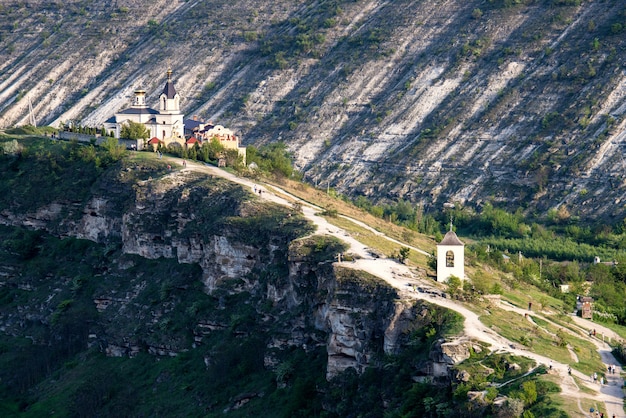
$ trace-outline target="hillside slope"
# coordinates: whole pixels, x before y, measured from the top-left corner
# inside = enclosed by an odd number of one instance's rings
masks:
[[[427,366],[430,347],[457,318],[433,306],[401,300],[393,289],[369,274],[334,265],[331,260],[345,246],[336,239],[309,235],[314,229],[296,210],[269,202],[238,185],[213,175],[173,169],[152,154],[138,153],[117,159],[104,149],[42,138],[1,139],[0,162],[0,321],[0,410],[3,416],[42,416],[53,411],[62,416],[221,416],[249,416],[264,411],[263,416],[314,416],[327,409],[331,416],[346,416],[345,409],[361,410],[349,404],[339,406],[331,378],[360,385],[359,375],[384,353],[408,355],[406,373],[390,366],[388,374],[408,390],[417,367]],[[370,396],[371,416],[381,416],[386,405]],[[437,333],[423,334],[438,316]],[[349,368],[360,371],[344,376],[343,371]],[[358,402],[360,395],[350,396],[350,401]]]
[[[626,98],[625,50],[626,4],[616,1],[543,0],[401,1],[238,2],[200,1],[175,2],[131,0],[53,2],[34,0],[0,6],[1,49],[0,126],[27,123],[29,98],[39,125],[77,119],[95,126],[129,104],[133,89],[144,88],[154,104],[170,64],[185,113],[227,125],[242,135],[245,145],[284,140],[293,152],[297,166],[311,183],[325,182],[345,194],[370,196],[376,200],[406,199],[437,209],[447,200],[478,206],[487,199],[540,214],[564,204],[571,214],[586,219],[621,219],[626,189],[623,181]]]

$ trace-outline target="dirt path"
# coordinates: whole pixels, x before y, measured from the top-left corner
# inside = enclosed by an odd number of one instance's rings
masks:
[[[583,410],[579,399],[587,397],[581,391],[574,378],[578,378],[585,386],[597,392],[594,400],[605,404],[605,417],[625,417],[623,409],[624,394],[622,388],[624,382],[621,376],[621,367],[617,367],[615,375],[607,375],[607,384],[601,386],[590,381],[589,377],[574,369],[571,376],[567,375],[568,365],[560,363],[525,349],[498,334],[483,324],[479,319],[479,315],[457,302],[441,296],[413,291],[416,285],[433,286],[432,282],[418,278],[407,266],[390,259],[372,257],[366,247],[344,230],[331,224],[324,218],[317,215],[322,209],[302,200],[275,186],[270,187],[290,199],[279,196],[266,187],[250,179],[238,177],[214,166],[188,162],[184,170],[198,171],[225,178],[250,188],[252,192],[264,199],[283,205],[292,205],[294,200],[301,203],[304,216],[317,227],[315,234],[335,236],[350,245],[349,252],[362,257],[354,262],[341,262],[343,266],[368,272],[384,280],[396,289],[402,297],[426,300],[434,304],[456,311],[464,317],[464,336],[490,344],[493,352],[505,352],[534,359],[538,364],[548,365],[552,360],[553,367],[550,373],[558,375],[563,396],[577,399],[579,410],[586,416],[592,416]],[[613,357],[608,344],[597,338],[589,337],[596,345],[604,363],[618,365]],[[575,317],[575,322],[583,329],[595,329],[610,338],[619,338],[613,331],[596,324]],[[528,312],[509,304],[506,308],[523,314]],[[169,158],[173,165],[182,165],[181,160]],[[347,218],[363,227],[370,228],[355,219]],[[378,231],[374,231],[378,235],[385,236]],[[581,332],[583,338],[588,338]],[[384,237],[395,242],[392,238]]]
[[[573,375],[581,379],[582,383],[588,388],[598,392],[596,401],[605,403],[605,417],[612,417],[614,413],[616,417],[624,417],[623,406],[624,394],[622,388],[624,384],[624,380],[621,376],[622,369],[612,354],[610,345],[603,340],[622,340],[615,332],[597,323],[571,315],[574,324],[579,331],[578,333],[553,321],[540,312],[531,312],[531,314],[537,316],[556,327],[560,327],[564,332],[589,341],[595,345],[605,366],[614,365],[616,369],[614,373],[606,373],[606,382],[604,386],[592,381],[589,376],[585,376],[575,370],[578,359],[572,348],[567,346],[574,361],[573,368]],[[580,388],[573,381],[575,389],[566,384],[566,379],[562,385],[563,392],[572,397],[580,397]],[[517,307],[507,302],[501,302],[500,308],[523,315],[530,312],[522,308]],[[592,336],[588,331],[596,329],[596,337]],[[529,314],[529,320],[533,320]],[[580,398],[578,401],[580,407]]]

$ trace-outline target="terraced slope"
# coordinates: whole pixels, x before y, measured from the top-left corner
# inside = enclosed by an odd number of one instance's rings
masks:
[[[185,113],[226,125],[238,131],[247,145],[280,140],[288,143],[305,178],[313,183],[324,180],[343,193],[369,196],[377,200],[408,199],[437,209],[448,200],[477,206],[488,199],[539,214],[564,204],[572,215],[589,218],[621,219],[626,188],[623,182],[626,98],[625,49],[626,5],[619,1],[543,0],[404,0],[391,2],[326,0],[301,2],[273,1],[91,1],[52,2],[35,0],[0,4],[0,127],[28,122],[28,97],[39,125],[77,119],[96,126],[129,103],[134,88],[147,89],[150,103],[155,103],[170,64]]]

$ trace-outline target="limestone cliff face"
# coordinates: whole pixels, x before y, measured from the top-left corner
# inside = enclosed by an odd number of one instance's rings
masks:
[[[28,213],[14,213],[7,209],[2,214],[1,223],[44,230],[61,237],[72,236],[119,248],[122,256],[102,269],[107,278],[96,289],[90,302],[96,311],[89,325],[87,344],[99,348],[109,356],[133,356],[140,352],[170,357],[206,343],[216,333],[231,330],[238,335],[268,333],[266,365],[273,368],[276,362],[270,353],[272,349],[324,347],[328,357],[326,374],[329,380],[351,367],[360,373],[371,364],[377,353],[395,354],[402,350],[407,333],[425,324],[429,308],[422,304],[400,300],[394,289],[367,273],[351,269],[349,264],[332,262],[343,244],[334,238],[314,236],[296,239],[290,224],[280,224],[269,215],[298,222],[297,216],[286,217],[277,213],[286,208],[267,207],[255,197],[242,195],[239,188],[228,183],[179,172],[161,178],[137,183],[125,199],[118,199],[102,194],[94,194],[83,203],[64,201],[49,203]],[[25,320],[51,323],[58,303],[53,294],[33,310],[25,307],[22,314],[12,314],[0,320],[3,330],[19,333],[19,324]],[[156,269],[168,269],[171,279],[156,282],[140,259],[162,260]],[[240,328],[241,306],[248,306],[250,326]],[[205,297],[185,295],[200,280]],[[61,296],[64,287],[79,286],[66,277],[56,292]],[[183,321],[194,338],[173,324]],[[302,222],[299,231],[308,231]],[[214,308],[201,310],[207,303]],[[129,277],[118,282],[116,277]]]
[[[397,354],[404,346],[408,332],[427,324],[428,307],[418,302],[401,300],[395,291],[379,279],[365,272],[351,269],[348,263],[343,265],[335,263],[313,264],[305,258],[297,256],[303,243],[297,242],[292,245],[290,253],[290,265],[289,282],[279,289],[273,288],[271,293],[272,301],[277,302],[284,301],[288,304],[304,304],[311,307],[311,321],[313,326],[327,335],[326,348],[328,355],[327,378],[331,379],[351,367],[360,373],[370,365],[375,354]]]
[[[61,236],[70,236],[102,243],[120,239],[122,222],[117,213],[111,213],[108,200],[104,197],[94,197],[84,205],[77,202],[66,201],[54,202],[36,209],[32,212],[20,213],[4,210],[0,215],[0,223],[6,225],[19,225],[34,229],[43,230]]]
[[[78,238],[87,239],[97,242],[106,242],[115,239],[119,239],[121,228],[121,221],[118,217],[114,215],[109,207],[109,201],[104,197],[94,197],[84,206],[82,217],[75,227],[74,235]]]
[[[174,258],[181,263],[196,263],[202,267],[204,284],[209,291],[214,290],[221,280],[246,276],[255,266],[259,267],[272,258],[274,246],[269,242],[265,248],[244,243],[245,238],[237,233],[237,229],[226,226],[216,227],[209,233],[203,230],[204,224],[215,219],[204,219],[199,212],[212,202],[199,202],[197,206],[189,202],[191,190],[184,186],[189,179],[187,174],[173,173],[164,181],[158,180],[142,182],[135,187],[135,195],[126,197],[133,204],[123,209],[104,195],[93,196],[85,203],[66,201],[54,202],[27,213],[15,213],[5,209],[0,217],[0,222],[7,225],[20,225],[49,232],[61,236],[71,236],[100,243],[121,243],[124,253],[136,254],[149,259]],[[262,249],[270,255],[262,262],[260,254]],[[239,216],[241,211],[230,211],[229,216]],[[194,195],[202,193],[202,189],[193,190]],[[228,205],[237,205],[233,200]],[[220,204],[224,198],[219,196]]]

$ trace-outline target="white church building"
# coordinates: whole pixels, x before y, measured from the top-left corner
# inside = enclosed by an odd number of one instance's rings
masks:
[[[168,68],[167,75],[167,81],[159,98],[159,110],[148,107],[146,103],[146,92],[143,90],[136,90],[133,104],[128,108],[118,112],[104,123],[104,127],[109,131],[113,131],[116,138],[120,138],[122,126],[129,121],[144,124],[150,133],[150,138],[156,138],[162,142],[167,146],[171,143],[185,144],[184,131],[184,116],[180,109],[180,95],[177,93],[171,78],[172,74],[172,70]]]
[[[455,276],[462,280],[465,280],[464,265],[464,244],[460,241],[455,232],[451,230],[446,233],[446,234],[441,242],[437,246],[437,282],[447,282],[451,276]]]

